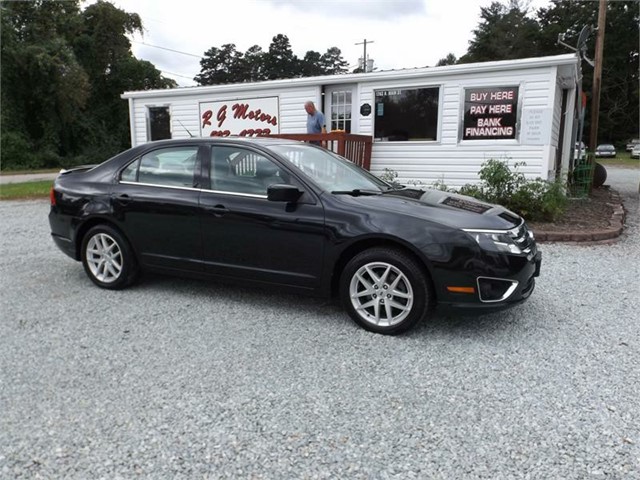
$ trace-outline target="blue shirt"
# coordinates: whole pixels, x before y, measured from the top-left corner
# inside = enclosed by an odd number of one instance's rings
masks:
[[[312,134],[322,133],[322,129],[325,124],[325,118],[322,112],[317,109],[313,115],[308,114],[307,121],[307,133]]]

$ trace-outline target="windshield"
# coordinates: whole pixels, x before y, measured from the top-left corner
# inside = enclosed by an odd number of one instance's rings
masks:
[[[381,180],[347,160],[329,151],[312,146],[301,144],[285,144],[270,146],[272,150],[285,158],[295,167],[303,172],[322,188],[331,192],[366,191],[380,192],[389,190],[390,186]]]

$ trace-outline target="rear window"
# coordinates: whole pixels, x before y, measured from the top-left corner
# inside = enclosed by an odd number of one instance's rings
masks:
[[[198,146],[189,146],[185,147],[174,147],[155,150],[147,153],[127,166],[121,173],[120,180],[124,182],[142,183],[151,185],[185,187],[193,187],[197,160]]]

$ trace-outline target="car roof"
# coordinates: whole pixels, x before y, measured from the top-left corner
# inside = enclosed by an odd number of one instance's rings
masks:
[[[199,137],[175,139],[158,140],[152,142],[148,142],[142,145],[148,147],[154,145],[154,146],[167,145],[181,145],[200,144],[205,143],[210,144],[223,143],[227,143],[231,142],[237,144],[267,146],[286,144],[300,144],[300,141],[281,138],[275,138],[270,136],[254,137],[229,136],[227,137]]]

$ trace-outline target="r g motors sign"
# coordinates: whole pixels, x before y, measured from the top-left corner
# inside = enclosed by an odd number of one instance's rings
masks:
[[[465,101],[462,138],[464,140],[511,139],[516,139],[517,112],[519,87],[513,86],[509,87],[475,88],[465,89]]]
[[[224,137],[235,135],[247,137],[262,136],[279,133],[279,97],[267,97],[263,98],[250,98],[228,101],[200,102],[200,126],[201,136]]]

